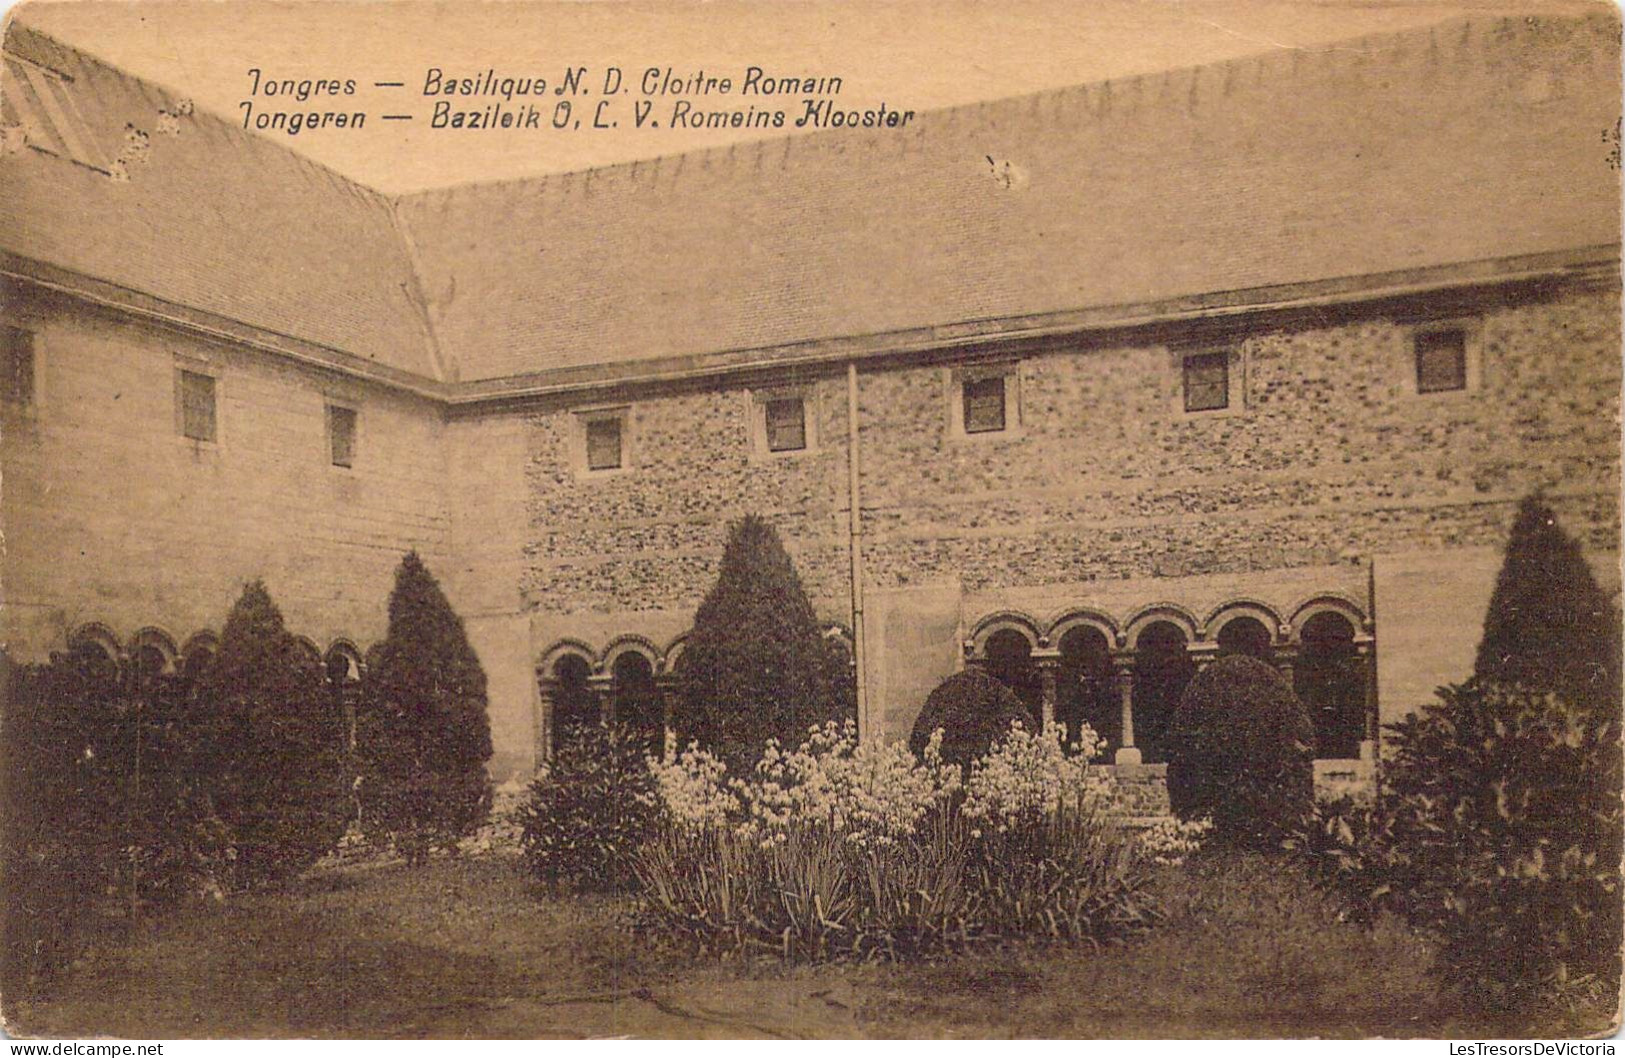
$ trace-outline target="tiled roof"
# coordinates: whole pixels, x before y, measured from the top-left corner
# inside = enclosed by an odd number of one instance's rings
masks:
[[[182,100],[11,21],[5,51],[63,76],[62,86],[82,120],[57,112],[84,131],[100,161],[116,159],[125,146],[127,125],[147,134],[146,160],[129,162],[127,180],[25,147],[0,153],[0,249],[162,299],[430,377],[436,376],[422,314],[412,303],[413,275],[388,199],[240,127],[202,112],[182,116]]]
[[[1619,53],[1612,16],[1577,20],[1473,20],[1332,48],[1304,50],[932,113],[904,133],[841,131],[698,153],[601,171],[419,194],[401,200],[401,214],[414,236],[442,347],[466,380],[590,363],[744,348],[1380,272],[1617,242],[1619,183],[1602,136],[1618,119]]]
[[[54,176],[0,208],[0,246],[314,341],[435,373],[410,291],[416,281],[447,380],[490,379],[560,368],[774,346],[982,320],[1119,305],[1618,244],[1619,172],[1610,157],[1620,98],[1617,15],[1578,18],[1470,19],[1423,30],[924,114],[903,132],[838,130],[580,173],[410,195],[391,203],[226,124],[198,118],[196,134],[153,138],[152,161],[126,185],[76,173],[71,188]],[[156,112],[162,96],[90,62],[83,65],[93,93]],[[47,160],[0,160],[0,179]]]

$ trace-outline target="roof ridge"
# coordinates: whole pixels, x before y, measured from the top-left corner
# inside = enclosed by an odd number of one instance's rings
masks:
[[[1257,67],[1261,84],[1269,65],[1301,65],[1306,53],[1316,59],[1350,51],[1366,57],[1385,46],[1396,49],[1405,43],[1425,41],[1434,46],[1441,30],[1497,23],[1504,25],[1524,19],[1508,15],[1468,12],[1423,25],[1361,34],[1300,46],[1281,46],[1224,59],[1056,86],[1012,95],[917,110],[917,118],[955,121],[992,107],[1016,109],[1025,103],[1037,108],[1049,101],[1068,101],[1069,96],[1103,96],[1112,108],[1127,90],[1134,93],[1127,106],[1139,107],[1149,99],[1148,89],[1165,91],[1170,84],[1209,73],[1220,74],[1220,85],[1236,84],[1236,77],[1244,68]],[[716,157],[751,149],[763,152],[782,143],[787,152],[792,144],[839,140],[874,132],[860,127],[825,128],[674,151],[627,161],[539,174],[476,180],[392,194],[398,203],[461,192],[493,190],[520,185],[568,184],[621,173],[633,175],[646,166],[658,169],[677,161],[699,160],[705,167]],[[1590,9],[1544,13],[1529,19],[1575,21],[1596,16]]]

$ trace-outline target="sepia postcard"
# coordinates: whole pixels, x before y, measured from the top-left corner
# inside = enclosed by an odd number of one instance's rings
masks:
[[[1568,1039],[1559,1054],[1610,1055],[1621,1022],[1621,10],[1561,0],[877,0],[489,0],[29,0],[5,13],[0,99],[0,1016],[14,1039],[130,1041],[132,1057],[168,1041],[282,1039]]]

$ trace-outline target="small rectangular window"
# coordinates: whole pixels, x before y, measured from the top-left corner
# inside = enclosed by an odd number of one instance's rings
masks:
[[[1221,352],[1187,356],[1184,360],[1184,405],[1187,412],[1218,410],[1227,408],[1229,403],[1229,355]]]
[[[1420,332],[1413,336],[1417,377],[1417,389],[1419,393],[1427,393],[1466,390],[1467,384],[1466,349],[1466,333],[1461,328]]]
[[[327,418],[331,465],[348,468],[353,466],[354,459],[357,421],[357,411],[349,407],[337,405],[327,405]]]
[[[586,444],[587,466],[588,470],[605,470],[621,468],[623,459],[622,422],[618,417],[589,419],[586,423]]]
[[[181,405],[181,427],[183,436],[192,440],[213,442],[216,438],[215,378],[198,372],[182,370],[179,374],[179,393]]]
[[[1004,431],[1006,425],[1005,379],[1001,376],[968,380],[963,383],[964,428],[965,434]]]
[[[10,326],[0,326],[0,389],[0,399],[7,403],[26,405],[32,403],[34,393],[35,375],[33,336],[31,332]]]
[[[776,452],[802,450],[806,448],[806,425],[804,401],[799,397],[766,401],[765,407],[767,444],[769,451]]]

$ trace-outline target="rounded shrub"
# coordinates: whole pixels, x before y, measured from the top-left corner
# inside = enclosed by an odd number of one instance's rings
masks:
[[[570,890],[613,892],[636,888],[637,880],[632,860],[639,847],[653,835],[657,810],[656,781],[645,757],[646,741],[635,732],[601,723],[568,727],[548,765],[531,786],[527,803],[520,809],[521,845],[531,875],[548,886]]]
[[[1029,729],[1035,727],[1032,716],[1021,701],[1007,685],[978,668],[969,668],[947,678],[930,693],[913,727],[910,738],[910,750],[922,759],[933,732],[940,728],[944,733],[941,752],[942,760],[964,766],[985,755],[1006,737],[1015,721],[1020,721]]]
[[[1190,681],[1170,722],[1167,783],[1172,810],[1182,819],[1211,818],[1216,842],[1250,848],[1273,848],[1298,830],[1313,808],[1313,726],[1308,712],[1276,669],[1250,656],[1238,655],[1216,659]]]

